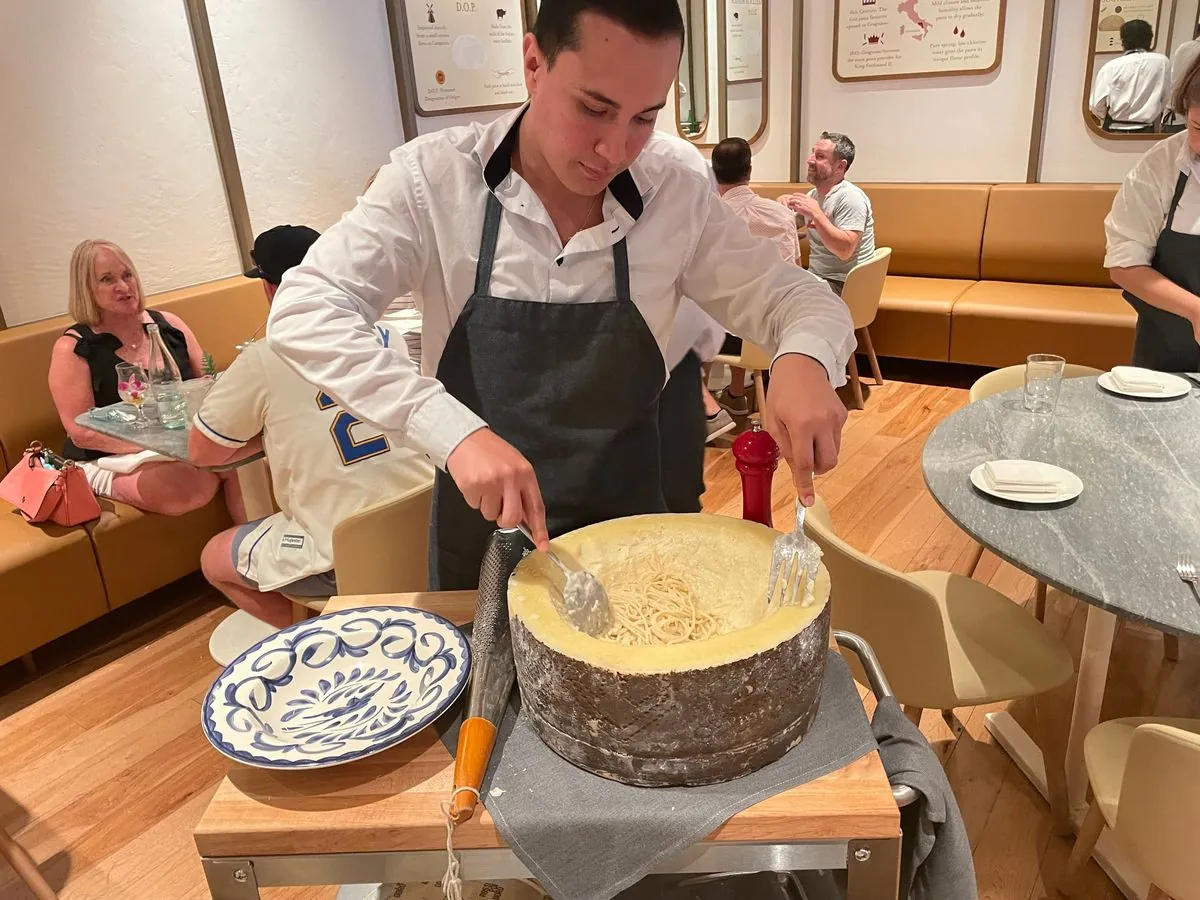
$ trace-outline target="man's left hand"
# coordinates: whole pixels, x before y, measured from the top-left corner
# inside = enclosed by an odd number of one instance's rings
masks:
[[[803,216],[809,220],[813,220],[822,212],[819,203],[813,198],[805,194],[794,194],[787,200],[786,205],[794,212]]]
[[[814,501],[813,475],[829,472],[837,463],[840,450],[842,428],[847,418],[847,411],[830,384],[825,368],[813,358],[792,352],[779,358],[772,367],[770,388],[767,397],[765,427],[777,441],[782,455],[791,467],[798,497],[805,506],[811,506]]]

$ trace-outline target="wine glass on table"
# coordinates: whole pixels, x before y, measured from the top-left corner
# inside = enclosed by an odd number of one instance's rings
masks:
[[[146,372],[141,366],[132,363],[122,362],[115,367],[118,381],[118,394],[122,400],[134,406],[139,417],[132,423],[132,427],[139,430],[149,427],[150,423],[146,417],[143,408],[150,391],[150,382]]]

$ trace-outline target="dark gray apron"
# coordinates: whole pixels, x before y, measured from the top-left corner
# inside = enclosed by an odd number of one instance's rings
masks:
[[[494,297],[489,293],[502,207],[489,191],[474,290],[447,339],[436,374],[449,393],[482,418],[494,432],[518,449],[533,465],[547,510],[547,524],[551,537],[598,521],[666,510],[661,486],[657,405],[666,374],[661,350],[630,296],[627,248],[624,238],[612,247],[616,300],[596,302],[552,302]],[[430,583],[433,590],[463,590],[477,587],[481,559],[495,525],[469,506],[448,473],[438,470],[435,480],[430,540]]]
[[[1134,365],[1165,372],[1200,372],[1200,346],[1196,342],[1192,325],[1187,319],[1149,304],[1125,290],[1122,294],[1138,313],[1133,358]],[[1188,181],[1189,173],[1180,173],[1164,227],[1159,236],[1151,267],[1174,283],[1195,294],[1200,295],[1200,235],[1180,234],[1172,230],[1174,216]]]

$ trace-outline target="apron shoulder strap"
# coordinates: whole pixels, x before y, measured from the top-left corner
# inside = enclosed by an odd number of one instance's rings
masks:
[[[489,191],[487,197],[483,233],[481,238],[478,263],[476,267],[475,294],[479,296],[486,296],[490,288],[502,210],[501,204],[493,192]]]
[[[1181,172],[1178,177],[1172,201],[1168,213],[1165,228],[1168,231],[1172,230],[1173,221],[1176,211],[1188,182],[1190,176],[1188,172]]]
[[[613,245],[614,275],[617,299],[625,303],[631,302],[627,243],[624,237],[619,241]]]

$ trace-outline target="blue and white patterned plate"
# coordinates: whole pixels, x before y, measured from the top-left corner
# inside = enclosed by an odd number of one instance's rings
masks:
[[[297,623],[265,638],[230,664],[211,686],[202,708],[202,729],[215,748],[236,761],[256,767],[291,770],[325,767],[360,759],[396,745],[424,728],[445,712],[466,686],[471,666],[471,648],[462,632],[444,617],[414,608],[380,606],[339,611]]]

